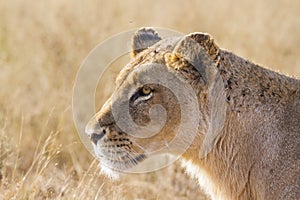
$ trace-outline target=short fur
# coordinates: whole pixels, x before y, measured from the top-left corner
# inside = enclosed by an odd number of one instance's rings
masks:
[[[135,92],[139,86],[139,74],[147,71],[138,68],[143,63],[161,63],[173,74],[187,81],[193,87],[197,94],[199,105],[199,110],[204,118],[199,125],[199,131],[188,150],[182,156],[183,164],[189,174],[198,179],[200,184],[212,199],[300,199],[300,81],[261,67],[230,52],[220,49],[208,34],[194,33],[183,37],[162,39],[151,29],[142,29],[135,34],[133,41],[134,60],[121,71],[117,81],[117,87],[121,90],[130,88]],[[149,121],[148,112],[152,105],[160,104],[165,107],[169,118],[165,126],[157,136],[145,139],[135,138],[121,130],[117,127],[111,112],[111,107],[114,103],[111,98],[88,124],[86,129],[94,144],[95,151],[102,165],[109,166],[120,170],[129,168],[146,158],[145,151],[152,151],[158,146],[172,139],[175,126],[179,123],[180,108],[170,92],[156,85],[151,85],[155,90],[152,97],[144,103],[130,106],[132,117],[137,124],[146,125]],[[208,101],[208,92],[209,86],[216,77],[208,74],[208,65],[216,66],[224,84],[226,106],[225,121],[220,133],[217,137],[214,136],[214,147],[204,157],[199,156],[199,152],[208,137],[212,137],[208,131],[210,124],[209,120],[211,107]],[[187,39],[193,39],[200,47],[196,47],[191,44],[187,47],[181,46],[180,42]],[[198,66],[193,66],[195,57],[200,60]],[[114,155],[121,151],[126,157]],[[102,134],[101,139],[95,136]],[[111,151],[114,153],[107,153],[106,149]],[[196,68],[201,68],[201,74]],[[212,118],[217,120],[218,116]],[[137,156],[133,158],[132,153]]]

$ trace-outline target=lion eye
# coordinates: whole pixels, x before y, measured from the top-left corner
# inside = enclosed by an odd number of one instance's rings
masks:
[[[136,92],[130,99],[131,102],[137,103],[143,101],[145,101],[151,98],[152,96],[153,89],[148,86],[144,86],[142,87],[136,91]]]
[[[149,95],[151,92],[151,88],[147,86],[144,86],[142,89],[142,93],[145,95]]]

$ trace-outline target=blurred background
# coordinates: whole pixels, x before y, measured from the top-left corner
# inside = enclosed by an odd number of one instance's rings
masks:
[[[97,163],[80,142],[72,118],[72,89],[77,70],[84,59],[95,46],[112,35],[135,28],[146,26],[162,27],[176,30],[185,34],[197,31],[210,33],[219,46],[276,71],[296,77],[300,77],[300,0],[280,0],[253,0],[243,1],[227,0],[204,1],[196,0],[136,1],[132,0],[122,1],[85,0],[87,1],[49,0],[40,1],[34,0],[0,0],[0,166],[0,199],[207,199],[194,180],[189,179],[178,163],[156,172],[145,174],[124,176],[120,181],[112,182],[99,173]],[[112,81],[103,85],[105,94],[99,95],[100,101],[104,101],[114,87]],[[109,74],[111,80],[117,75],[116,71]]]

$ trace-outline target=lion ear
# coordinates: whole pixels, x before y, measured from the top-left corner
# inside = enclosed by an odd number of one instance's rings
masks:
[[[132,43],[131,41],[132,48],[132,52],[134,58],[138,53],[139,53],[145,49],[153,45],[159,41],[161,40],[161,38],[153,29],[149,28],[141,28],[136,32],[132,38]]]
[[[219,47],[215,44],[211,36],[207,34],[201,33],[193,33],[183,37],[177,44],[173,51],[173,56],[186,60],[189,63],[199,72],[204,80],[208,84],[214,80],[215,71],[213,66],[216,66],[218,62]],[[172,59],[175,60],[177,59]]]
[[[215,60],[217,57],[219,52],[219,48],[215,42],[212,36],[206,33],[202,33],[196,32],[198,33],[192,33],[186,36],[196,41],[199,45],[203,47],[206,52],[211,58],[211,59]]]

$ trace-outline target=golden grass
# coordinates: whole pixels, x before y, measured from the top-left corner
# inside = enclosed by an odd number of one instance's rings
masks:
[[[97,164],[81,144],[73,124],[71,106],[72,88],[78,68],[91,49],[109,36],[126,30],[143,26],[156,26],[170,28],[185,33],[196,31],[208,32],[213,35],[220,46],[276,70],[296,76],[300,76],[300,37],[300,18],[299,14],[300,4],[299,0],[281,1],[236,1],[232,0],[200,1],[193,0],[187,1],[172,0],[164,1],[99,1],[93,0],[83,1],[72,1],[0,0],[0,131],[0,199],[197,199],[206,199],[194,181],[189,180],[177,164],[153,173],[127,176],[116,182],[112,182],[100,174]]]

